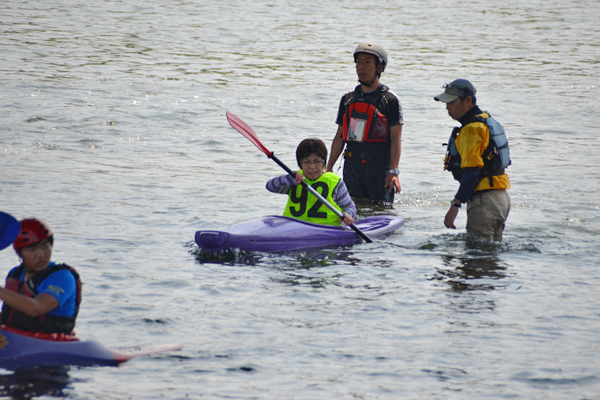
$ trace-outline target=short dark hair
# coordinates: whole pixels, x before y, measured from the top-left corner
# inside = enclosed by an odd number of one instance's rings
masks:
[[[326,146],[322,140],[314,138],[310,138],[308,139],[304,139],[298,146],[296,151],[296,155],[298,166],[302,168],[301,164],[301,160],[309,156],[313,153],[315,153],[325,161],[327,160],[328,151]]]
[[[477,105],[476,102],[476,98],[473,94],[473,96],[468,95],[460,99],[464,99],[463,100],[467,98],[467,97],[471,97],[472,99],[472,104],[473,106]]]

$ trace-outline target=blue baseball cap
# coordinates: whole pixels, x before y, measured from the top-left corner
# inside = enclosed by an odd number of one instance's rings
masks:
[[[463,79],[457,79],[452,82],[448,84],[444,84],[445,91],[441,94],[433,98],[437,101],[440,101],[444,103],[449,103],[459,98],[465,98],[470,96],[475,98],[476,90],[473,84],[467,80]]]

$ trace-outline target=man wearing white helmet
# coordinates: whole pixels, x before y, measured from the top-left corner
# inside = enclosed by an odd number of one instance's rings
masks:
[[[381,74],[388,65],[388,55],[381,46],[373,42],[359,44],[354,53],[357,74],[360,84],[353,90],[345,94],[340,101],[337,119],[338,128],[331,146],[331,154],[327,166],[327,171],[333,172],[333,167],[343,150],[345,159],[343,177],[351,196],[357,199],[368,199],[375,203],[392,206],[395,193],[399,193],[401,189],[398,176],[401,151],[401,135],[403,123],[403,115],[400,100],[389,88],[379,82]]]

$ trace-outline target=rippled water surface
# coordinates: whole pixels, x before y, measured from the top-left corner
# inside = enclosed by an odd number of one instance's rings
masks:
[[[77,267],[84,280],[84,300],[77,327],[78,336],[115,347],[137,344],[184,343],[183,351],[134,360],[115,368],[71,368],[29,373],[0,371],[0,396],[87,399],[600,399],[599,332],[600,184],[597,115],[600,98],[600,4],[596,1],[398,1],[297,3],[292,1],[142,2],[132,0],[29,2],[6,0],[0,6],[0,209],[19,218],[35,215],[45,219],[55,231],[54,259]],[[404,217],[407,224],[390,237],[351,247],[290,254],[238,253],[216,256],[200,254],[193,241],[195,230],[214,229],[250,218],[281,212],[286,198],[266,192],[265,181],[284,172],[228,124],[224,113],[229,110],[247,122],[270,150],[292,167],[296,145],[309,135],[331,142],[339,98],[357,84],[351,55],[358,42],[375,39],[388,50],[390,61],[382,79],[401,98],[405,120],[400,176],[402,191],[392,211],[360,206],[360,216],[389,212]],[[464,209],[457,220],[458,231],[446,231],[442,222],[458,184],[442,170],[443,146],[454,123],[434,97],[443,84],[460,77],[470,79],[478,89],[478,102],[507,128],[513,162],[510,169],[512,208],[502,244],[472,243],[466,239]],[[19,261],[11,248],[0,252],[0,267],[4,274]]]

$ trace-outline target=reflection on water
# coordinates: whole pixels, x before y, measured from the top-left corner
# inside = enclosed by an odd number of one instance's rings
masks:
[[[497,280],[507,277],[507,266],[500,263],[497,256],[481,257],[476,258],[459,256],[445,255],[441,257],[442,259],[442,267],[437,267],[435,279],[450,285],[452,291],[459,292],[474,290],[493,290],[497,288],[498,284],[487,281],[488,279]]]
[[[200,264],[205,264],[214,263],[228,265],[256,265],[261,260],[262,256],[258,253],[241,251],[237,249],[229,249],[218,251],[206,251],[193,244],[189,246],[190,250],[190,254],[192,254]]]
[[[42,367],[19,370],[6,375],[0,375],[0,397],[16,399],[27,399],[40,396],[61,397],[68,397],[68,394],[63,391],[71,382],[68,366],[57,366],[55,367]]]
[[[355,264],[361,261],[359,259],[352,257],[352,253],[348,250],[352,247],[346,246],[338,246],[334,248],[326,248],[307,250],[295,250],[283,252],[268,253],[260,252],[244,251],[237,249],[228,249],[217,251],[206,251],[200,248],[192,242],[187,245],[190,252],[196,259],[201,264],[213,263],[227,265],[259,265],[280,270],[286,270],[309,269],[328,266],[331,265],[330,261],[335,260],[344,261],[350,264]]]
[[[271,282],[281,283],[286,285],[295,286],[297,285],[310,286],[316,289],[322,289],[326,287],[332,283],[331,280],[337,276],[310,276],[302,274],[289,273],[282,277],[275,277],[271,278]]]
[[[441,262],[436,268],[436,272],[432,280],[443,282],[449,286],[453,292],[461,292],[479,290],[494,290],[500,286],[496,281],[509,276],[508,265],[500,259],[500,255],[511,247],[505,243],[490,241],[465,234],[453,236],[449,241],[447,235],[443,235],[440,242],[433,240],[419,247],[423,250],[442,250],[440,256]]]
[[[297,252],[289,252],[282,263],[280,258],[275,267],[276,269],[283,272],[284,276],[274,276],[270,280],[277,283],[294,286],[299,285],[310,286],[314,288],[324,288],[333,283],[334,279],[339,278],[340,273],[336,271],[335,272],[325,273],[324,268],[334,265],[336,260],[344,261],[348,263],[353,263],[358,261],[351,256],[351,252],[328,249],[324,250],[317,250]]]
[[[200,264],[209,264],[235,266],[241,267],[251,265],[271,270],[278,273],[268,279],[272,282],[293,286],[309,286],[315,288],[324,288],[329,285],[342,286],[350,288],[347,284],[343,284],[338,281],[343,275],[339,268],[330,269],[329,267],[342,266],[359,267],[367,262],[370,267],[385,269],[391,268],[395,265],[393,259],[381,258],[370,260],[360,259],[351,247],[343,247],[272,253],[251,252],[241,251],[237,249],[213,252],[205,251],[194,245],[190,245],[190,252]]]

